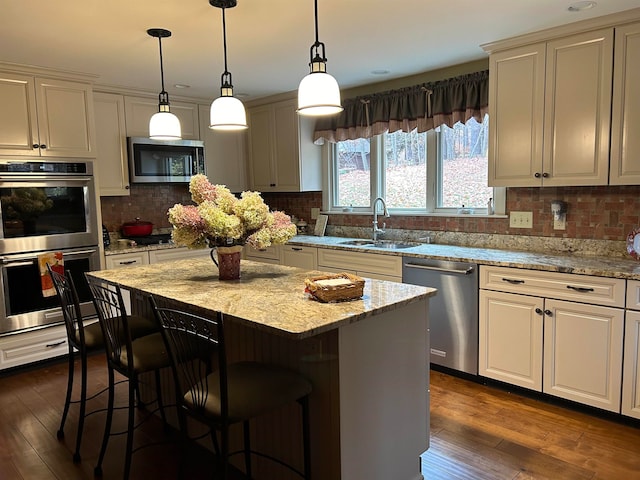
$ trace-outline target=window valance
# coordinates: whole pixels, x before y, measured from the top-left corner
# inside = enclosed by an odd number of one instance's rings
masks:
[[[472,117],[481,122],[488,110],[488,70],[435,82],[425,83],[405,88],[347,99],[343,101],[344,110],[339,115],[318,119],[314,136],[314,143],[323,144],[325,140],[334,143],[340,141],[361,138],[369,138],[387,131],[392,132],[399,130],[409,132],[417,128],[419,132],[425,132],[443,124],[451,127],[459,121],[464,123]]]

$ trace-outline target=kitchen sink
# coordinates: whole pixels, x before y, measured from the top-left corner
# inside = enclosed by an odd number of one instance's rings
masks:
[[[344,241],[339,243],[340,245],[357,246],[365,246],[373,248],[390,249],[402,249],[409,248],[421,245],[421,243],[417,242],[392,241],[390,240],[379,240],[375,241],[371,240],[366,240],[352,240]]]
[[[370,246],[374,248],[393,249],[404,249],[413,247],[421,245],[421,244],[417,242],[389,241],[377,241]]]
[[[373,246],[374,241],[370,240],[351,240],[347,241],[339,242],[340,245],[359,246]]]

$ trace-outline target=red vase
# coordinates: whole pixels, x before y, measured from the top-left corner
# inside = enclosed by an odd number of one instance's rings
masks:
[[[230,247],[216,247],[218,260],[217,264],[219,272],[219,280],[238,280],[240,277],[240,263],[242,246],[234,246]]]

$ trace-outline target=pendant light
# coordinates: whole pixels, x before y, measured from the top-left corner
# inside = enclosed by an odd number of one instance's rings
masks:
[[[326,72],[325,44],[318,40],[318,13],[317,0],[314,0],[315,10],[315,42],[310,49],[310,73],[302,79],[299,85],[298,94],[298,107],[297,111],[300,115],[317,116],[330,115],[338,113],[342,111],[339,86],[335,78]]]
[[[149,124],[149,138],[156,140],[181,140],[181,128],[179,120],[175,115],[170,112],[170,107],[168,94],[165,90],[164,85],[162,46],[161,39],[170,37],[171,33],[169,30],[157,28],[147,29],[147,33],[154,38],[158,38],[160,55],[161,89],[159,96],[158,112],[151,117]]]
[[[214,100],[211,105],[210,112],[210,123],[209,128],[215,130],[239,130],[248,128],[245,109],[243,103],[238,99],[233,96],[232,76],[227,67],[226,25],[225,16],[225,10],[237,6],[237,0],[209,0],[210,5],[222,9],[223,38],[224,54],[224,71],[221,77],[221,96]]]

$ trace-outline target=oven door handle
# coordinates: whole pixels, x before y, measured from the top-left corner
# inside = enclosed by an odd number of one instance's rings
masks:
[[[37,261],[37,257],[33,257],[26,259],[23,258],[14,260],[4,257],[0,257],[0,264],[9,266],[28,266],[32,264]],[[64,252],[63,255],[64,257],[71,258],[81,256],[87,256],[95,254],[97,251],[97,249],[87,249],[83,250],[68,252]]]
[[[34,261],[35,260],[11,260],[3,257],[1,258],[0,259],[0,264],[9,266],[28,266],[33,265]]]

